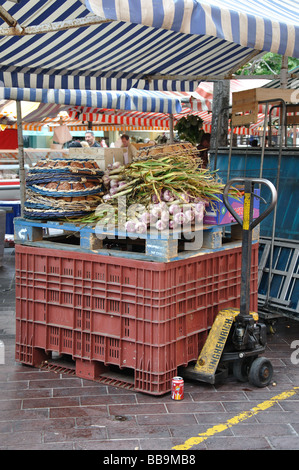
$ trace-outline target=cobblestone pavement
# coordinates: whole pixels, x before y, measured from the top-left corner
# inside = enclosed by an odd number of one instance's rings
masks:
[[[173,401],[169,394],[157,397],[109,386],[51,371],[44,371],[15,363],[14,356],[15,329],[14,266],[14,249],[6,249],[4,266],[0,270],[0,339],[5,349],[5,361],[0,367],[0,450],[26,449],[37,450],[130,450],[170,451],[176,446],[181,449],[184,444],[189,453],[198,450],[276,450],[299,449],[299,364],[299,353],[290,347],[293,341],[298,341],[296,347],[299,352],[299,322],[287,318],[280,318],[275,326],[277,332],[268,336],[267,355],[274,367],[273,382],[267,388],[258,389],[230,378],[222,384],[215,386],[201,383],[185,382],[185,398],[181,401]]]

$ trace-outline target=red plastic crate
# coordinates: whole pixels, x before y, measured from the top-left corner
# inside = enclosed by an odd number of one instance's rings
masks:
[[[16,359],[20,362],[36,366],[48,357],[48,351],[71,355],[76,362],[76,373],[84,378],[94,378],[110,365],[134,370],[134,389],[153,394],[161,394],[171,390],[171,377],[177,374],[177,368],[197,359],[213,321],[219,310],[231,307],[239,307],[241,268],[241,248],[227,249],[197,256],[191,259],[162,263],[150,262],[121,258],[111,258],[99,255],[16,245]],[[258,244],[253,244],[251,287],[251,310],[257,310]]]

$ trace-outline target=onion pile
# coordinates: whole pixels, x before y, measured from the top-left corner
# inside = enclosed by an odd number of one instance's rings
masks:
[[[224,185],[216,178],[215,172],[201,168],[201,161],[196,154],[191,155],[188,147],[188,153],[177,152],[173,155],[165,154],[151,158],[149,153],[146,160],[141,159],[133,162],[126,166],[116,163],[110,166],[105,172],[103,179],[106,190],[103,200],[94,213],[80,220],[82,223],[93,224],[99,223],[103,226],[116,226],[131,233],[145,233],[152,227],[159,231],[180,229],[185,225],[192,226],[202,221],[205,207],[209,202],[217,201],[223,192]]]

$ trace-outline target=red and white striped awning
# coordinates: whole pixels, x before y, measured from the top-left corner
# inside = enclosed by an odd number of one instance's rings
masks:
[[[153,130],[162,131],[169,130],[170,126],[170,118],[169,114],[154,112],[146,112],[131,110],[106,109],[90,107],[72,106],[63,106],[55,104],[45,104],[41,103],[39,107],[31,113],[26,116],[23,123],[23,130],[36,130],[40,131],[44,125],[48,125],[51,132],[58,125],[62,123],[67,124],[70,131],[85,131],[87,128],[87,122],[91,120],[93,130],[109,131],[116,130]],[[203,119],[203,128],[205,132],[211,132],[213,88],[213,83],[209,82],[202,82],[195,92],[190,93],[184,92],[163,92],[166,98],[172,97],[180,100],[182,107],[181,112],[173,115],[173,125],[182,117],[192,113]],[[230,81],[230,98],[232,101],[232,93],[238,91],[254,88],[264,85],[270,80],[236,79]],[[265,106],[260,104],[259,109],[259,118],[258,123],[249,127],[235,127],[233,133],[239,135],[249,135],[257,132],[257,129],[263,126]],[[272,115],[274,117],[279,116],[279,108],[274,108]],[[65,115],[62,119],[61,114]],[[60,113],[63,109],[64,113]]]

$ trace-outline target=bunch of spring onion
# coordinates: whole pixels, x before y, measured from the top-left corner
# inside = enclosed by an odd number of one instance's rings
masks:
[[[175,229],[187,223],[193,223],[200,222],[203,218],[205,205],[210,201],[216,201],[223,192],[224,185],[216,179],[215,174],[207,169],[203,169],[199,166],[200,161],[196,157],[188,155],[169,155],[158,158],[150,158],[146,160],[135,161],[126,166],[115,163],[106,170],[103,180],[108,192],[103,198],[103,202],[91,216],[86,216],[81,222],[90,224],[100,222],[104,224],[119,224],[120,218],[127,232],[145,233],[149,227],[154,225],[157,230],[163,230],[167,228]]]

